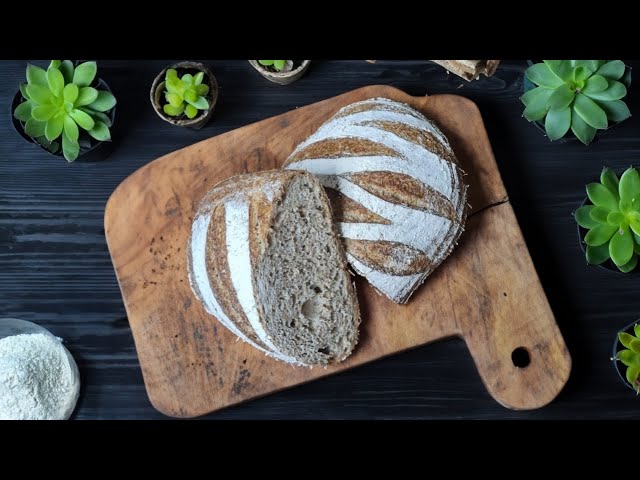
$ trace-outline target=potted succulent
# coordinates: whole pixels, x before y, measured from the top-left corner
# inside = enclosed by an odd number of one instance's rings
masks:
[[[586,244],[585,251],[587,263],[594,265],[602,265],[611,270],[627,273],[636,270],[640,253],[640,174],[637,168],[631,166],[619,178],[611,168],[604,168],[601,174],[600,183],[589,183],[586,188],[590,205],[586,201],[573,213],[579,228],[580,242]]]
[[[111,139],[110,128],[114,123],[116,100],[105,81],[96,78],[97,66],[95,62],[75,63],[69,60],[52,60],[47,70],[28,64],[26,73],[27,83],[20,84],[20,91],[16,93],[12,107],[14,127],[25,140],[34,143],[54,155],[63,156],[69,163],[79,158],[86,160],[104,159],[110,152]]]
[[[533,64],[525,71],[524,94],[521,99],[525,107],[523,115],[529,122],[534,122],[544,130],[551,141],[557,140],[565,136],[570,129],[583,144],[589,145],[598,131],[606,129],[628,118],[631,114],[624,100],[631,82],[631,69],[620,60],[544,60],[543,62]]]
[[[284,85],[289,84],[299,79],[306,71],[310,64],[310,60],[249,60],[249,63],[264,77],[272,82]]]
[[[180,62],[164,69],[154,80],[150,94],[150,98],[154,109],[160,118],[174,125],[196,129],[202,128],[211,118],[218,96],[218,85],[216,79],[210,70],[201,63],[191,62]]]
[[[640,395],[640,324],[634,322],[618,333],[614,345],[612,361],[622,381],[630,388]]]

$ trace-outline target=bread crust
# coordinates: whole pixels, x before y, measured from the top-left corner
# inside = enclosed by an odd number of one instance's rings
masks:
[[[317,175],[328,192],[336,215],[334,220],[342,237],[349,262],[356,272],[366,277],[375,288],[397,303],[406,303],[411,295],[426,278],[452,251],[464,229],[467,209],[467,187],[453,150],[444,134],[422,114],[408,105],[385,98],[374,98],[345,106],[295,149],[282,168],[290,170],[304,170]]]

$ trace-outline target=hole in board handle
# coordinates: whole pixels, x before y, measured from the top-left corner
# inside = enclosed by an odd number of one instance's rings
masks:
[[[518,368],[526,368],[530,363],[530,357],[529,353],[527,349],[523,347],[519,347],[514,349],[511,356],[512,361],[514,365]]]

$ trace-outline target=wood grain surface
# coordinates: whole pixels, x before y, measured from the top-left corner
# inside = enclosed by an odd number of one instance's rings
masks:
[[[365,420],[540,419],[640,419],[637,397],[621,383],[609,360],[616,332],[640,316],[637,276],[627,276],[588,266],[576,239],[576,225],[570,213],[585,199],[585,185],[597,179],[603,164],[620,171],[640,158],[640,96],[632,83],[627,102],[633,117],[603,133],[588,148],[572,139],[552,142],[522,117],[523,106],[520,100],[526,60],[502,60],[496,74],[468,83],[428,60],[379,60],[373,65],[362,60],[315,60],[302,79],[284,88],[265,80],[244,60],[190,59],[208,64],[220,84],[220,97],[213,120],[199,132],[178,128],[159,120],[148,100],[149,88],[159,70],[184,58],[160,59],[98,60],[98,70],[118,98],[118,111],[113,136],[115,150],[105,162],[67,164],[24,142],[11,126],[9,108],[19,82],[24,81],[27,61],[46,67],[48,60],[0,60],[0,316],[23,318],[38,323],[64,339],[80,368],[82,387],[75,419],[169,419],[150,405],[127,316],[105,240],[103,224],[105,204],[117,186],[140,167],[165,154],[258,121],[368,85],[383,84],[397,87],[412,95],[457,94],[473,100],[481,112],[507,192],[548,299],[574,362],[568,383],[556,400],[542,409],[518,411],[503,408],[486,391],[465,342],[456,336],[443,340],[207,415],[205,419]],[[638,73],[640,61],[625,60]]]
[[[169,154],[136,171],[116,189],[106,206],[105,235],[123,295],[150,400],[159,411],[179,418],[196,416],[347,369],[448,336],[457,335],[464,337],[489,393],[504,406],[515,409],[534,409],[546,405],[560,392],[569,377],[571,360],[542,288],[506,194],[479,111],[473,102],[458,96],[411,97],[392,87],[372,85],[256,123]],[[397,305],[377,293],[363,279],[356,279],[363,321],[360,342],[354,354],[341,364],[327,368],[299,368],[277,361],[242,343],[204,310],[189,288],[185,250],[195,210],[205,193],[214,185],[233,175],[279,167],[300,142],[345,104],[380,96],[408,103],[436,122],[448,137],[468,177],[472,210],[465,234],[451,257],[431,276],[406,305]],[[523,369],[516,366],[511,355],[517,348],[527,350],[531,363]]]

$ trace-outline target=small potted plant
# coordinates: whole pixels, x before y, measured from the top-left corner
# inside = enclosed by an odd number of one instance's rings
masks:
[[[272,82],[284,85],[289,84],[301,78],[308,68],[310,64],[310,60],[249,60],[249,63],[264,77]]]
[[[210,70],[201,63],[191,62],[180,62],[164,69],[155,79],[151,87],[150,98],[154,109],[160,118],[174,125],[196,129],[202,128],[211,118],[218,96],[218,85],[216,79]]]
[[[587,205],[587,199],[573,214],[579,227],[579,239],[586,245],[585,252],[587,263],[594,265],[602,265],[609,269],[626,273],[635,271],[640,253],[640,174],[635,167],[630,167],[618,178],[614,171],[609,168],[604,168],[601,174],[600,183],[589,183],[586,188],[588,199],[591,203]]]
[[[552,142],[565,136],[570,129],[583,144],[589,145],[598,131],[606,129],[630,117],[630,112],[624,101],[631,79],[631,70],[620,60],[545,60],[541,63],[532,64],[525,72],[525,92],[521,99],[525,107],[523,115],[529,122],[534,122],[546,131],[547,135]]]
[[[97,66],[95,62],[75,63],[69,60],[52,60],[46,71],[38,66],[28,64],[26,73],[27,83],[20,84],[20,90],[14,98],[12,111],[14,127],[22,137],[55,155],[62,156],[70,163],[79,158],[86,160],[96,160],[105,158],[110,152],[110,148],[105,148],[111,141],[110,128],[114,123],[116,100],[105,82],[96,78]]]
[[[620,377],[624,383],[640,395],[640,324],[634,322],[618,333],[615,340],[612,360],[617,371]]]

